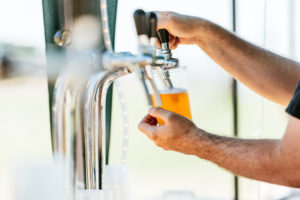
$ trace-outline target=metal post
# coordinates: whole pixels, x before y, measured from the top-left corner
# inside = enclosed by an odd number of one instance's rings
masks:
[[[59,1],[57,0],[43,0],[43,13],[44,21],[45,43],[46,52],[47,70],[49,75],[49,67],[50,66],[52,66],[51,60],[49,57],[49,53],[53,51],[58,51],[62,53],[64,52],[63,48],[55,44],[53,39],[55,34],[60,28],[63,24],[62,11],[61,7],[59,5]],[[55,80],[49,78],[49,76],[48,77],[48,88],[49,106],[50,124],[53,124],[52,123],[52,103]],[[52,126],[50,125],[51,129],[51,134],[52,132]]]
[[[233,135],[236,137],[238,137],[238,84],[237,82],[233,77],[232,82],[232,96],[233,114]],[[232,26],[233,32],[236,32],[236,20],[237,16],[235,15],[237,14],[236,9],[236,0],[232,0]],[[234,199],[237,200],[239,199],[239,180],[237,176],[234,176]]]
[[[113,91],[113,83],[109,88],[107,93],[106,106],[106,128],[105,126],[106,134],[106,150],[107,148],[106,155],[106,159],[105,161],[107,165],[109,161],[110,140],[111,130],[112,109]],[[115,27],[117,10],[117,6],[118,0],[109,0],[107,1],[107,5],[109,20],[109,24],[110,34],[112,47],[114,50],[115,43],[115,39],[114,41],[115,35]]]

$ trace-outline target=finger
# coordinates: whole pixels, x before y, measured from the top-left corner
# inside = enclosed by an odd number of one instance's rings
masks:
[[[178,43],[175,44],[171,46],[170,47],[171,50],[175,50],[178,46]]]
[[[145,123],[149,123],[150,119],[149,120],[150,116],[149,118],[150,115],[146,115],[142,120],[141,122]]]
[[[140,122],[138,126],[138,129],[142,132],[148,137],[153,140],[155,138],[154,135],[156,134],[154,134],[157,127],[158,126],[154,126],[144,122]]]
[[[173,50],[177,49],[178,45],[178,43],[175,44],[170,47],[171,50]]]
[[[170,34],[169,37],[169,45],[174,44],[172,43],[176,43],[177,37],[174,36]]]
[[[154,126],[155,124],[155,127],[158,123],[157,119],[156,118],[151,116],[152,117],[150,122],[149,123],[149,124]]]
[[[145,116],[141,122],[146,123],[148,123],[150,125],[157,125],[157,119],[154,117],[148,114],[148,115]]]
[[[170,49],[172,49],[172,50],[177,48],[179,44],[179,40],[177,37],[171,42],[173,43],[170,43],[169,47],[170,45]]]
[[[177,42],[175,38],[174,40],[172,40],[169,44],[169,48],[171,49],[175,49],[178,45],[178,40]]]
[[[169,118],[172,113],[172,112],[166,110],[160,107],[154,107],[149,109],[149,114],[154,117],[159,118],[166,122],[166,120],[167,122]]]
[[[174,42],[176,39],[176,37],[170,34],[169,35],[169,40],[170,42]]]

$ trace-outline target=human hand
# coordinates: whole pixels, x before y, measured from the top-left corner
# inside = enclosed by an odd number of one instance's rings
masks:
[[[194,139],[198,134],[198,129],[193,122],[182,116],[172,112],[163,109],[159,107],[149,109],[149,112],[140,123],[138,127],[140,131],[149,137],[157,146],[161,147],[166,150],[171,150],[187,154],[196,154],[192,144],[195,140]],[[162,119],[166,123],[163,125],[157,126],[157,122],[156,118]]]
[[[171,49],[175,49],[180,44],[196,44],[199,36],[198,28],[201,27],[198,25],[204,24],[205,20],[200,18],[189,16],[183,15],[173,12],[156,12],[157,18],[158,18],[157,29],[167,29],[170,34],[170,47]],[[159,41],[158,44],[160,46]]]

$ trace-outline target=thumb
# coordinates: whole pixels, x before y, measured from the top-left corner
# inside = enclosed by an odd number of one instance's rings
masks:
[[[149,114],[154,117],[159,118],[166,122],[166,120],[167,122],[169,118],[172,113],[172,112],[166,110],[160,107],[153,107],[149,109]]]

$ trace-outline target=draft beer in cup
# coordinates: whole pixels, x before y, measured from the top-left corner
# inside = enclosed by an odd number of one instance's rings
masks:
[[[161,107],[166,110],[174,112],[187,118],[191,120],[192,119],[189,101],[189,98],[187,90],[182,88],[171,88],[173,89],[169,89],[159,90],[160,97],[161,99]],[[157,120],[159,125],[163,125],[164,121],[163,120],[158,118]],[[156,107],[155,103],[151,103],[153,107]],[[151,95],[152,102],[156,102],[154,101],[153,100],[153,95]]]

